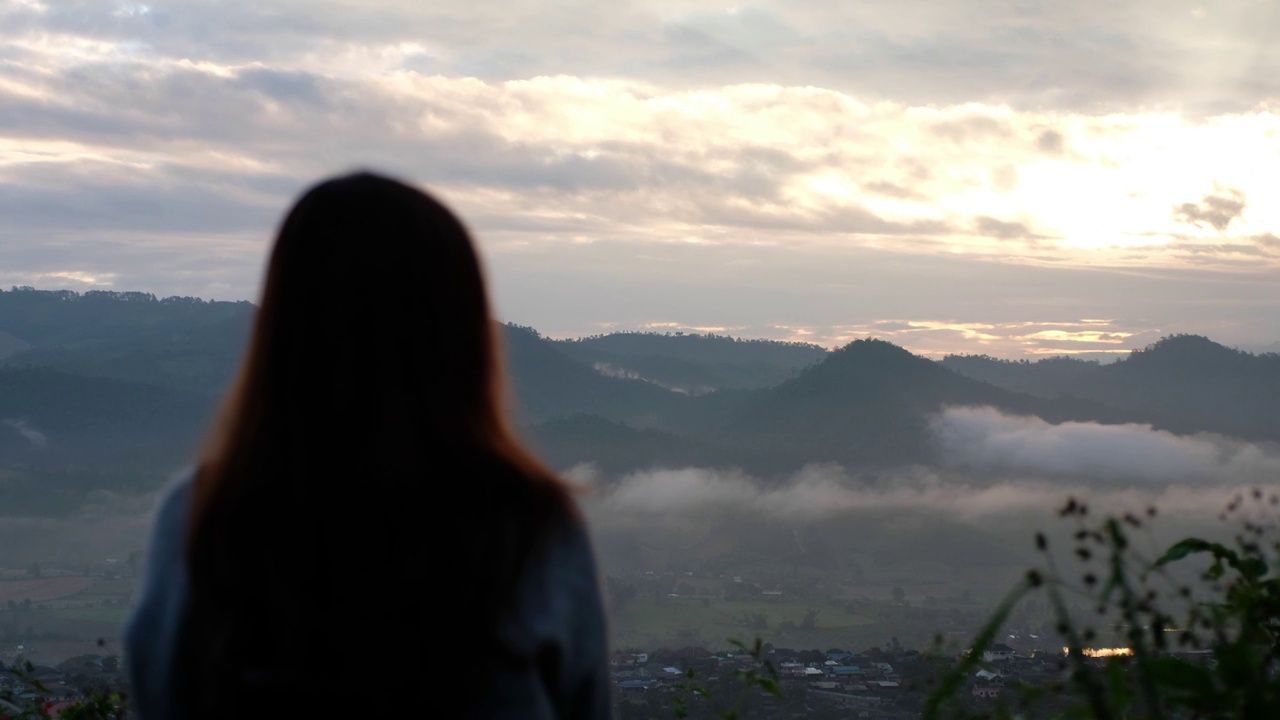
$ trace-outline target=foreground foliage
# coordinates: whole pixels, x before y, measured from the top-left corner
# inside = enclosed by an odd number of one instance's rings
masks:
[[[769,660],[765,659],[762,640],[758,636],[750,647],[735,639],[728,640],[735,648],[746,653],[750,659],[746,665],[733,670],[733,677],[741,684],[737,691],[714,711],[714,715],[721,720],[738,720],[744,703],[752,693],[761,692],[780,698],[782,694],[777,671]],[[679,720],[690,716],[690,701],[712,699],[712,692],[706,687],[698,683],[693,669],[688,669],[682,682],[676,686],[672,699],[674,716]]]
[[[1131,513],[1091,520],[1087,506],[1072,498],[1059,513],[1075,525],[1072,553],[1083,569],[1077,581],[1065,577],[1044,535],[1036,535],[1044,566],[1031,570],[998,607],[973,644],[928,699],[924,717],[1083,717],[1101,720],[1144,718],[1276,718],[1280,716],[1280,543],[1275,514],[1280,498],[1257,489],[1233,498],[1222,516],[1239,526],[1232,543],[1224,544],[1193,537],[1181,540],[1153,558],[1137,550],[1131,536],[1155,519],[1156,510],[1150,507],[1143,518]],[[994,707],[968,708],[958,693],[1019,603],[1036,592],[1046,596],[1065,647],[1061,681],[1048,688],[1015,685]],[[1121,641],[1128,654],[1094,658],[1090,649],[1095,642]]]
[[[37,720],[56,717],[60,720],[124,720],[127,716],[126,700],[120,692],[110,689],[92,690],[79,699],[67,702],[55,702],[50,699],[51,689],[34,677],[35,667],[28,661],[6,668],[0,665],[0,671],[7,671],[7,675],[15,682],[17,689],[8,687],[0,693],[0,720]]]

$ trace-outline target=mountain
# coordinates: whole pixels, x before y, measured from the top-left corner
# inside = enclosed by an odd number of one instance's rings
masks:
[[[941,365],[962,375],[1013,391],[1049,398],[1075,393],[1080,384],[1087,384],[1100,367],[1099,363],[1067,356],[1044,358],[1033,362],[1025,360],[1013,361],[999,359],[984,355],[948,355],[939,361]]]
[[[82,376],[42,367],[0,368],[0,516],[51,515],[67,512],[106,491],[137,493],[153,490],[167,482],[174,470],[189,462],[207,422],[212,405],[208,397],[162,387],[107,378]]]
[[[555,341],[556,347],[570,357],[605,374],[641,379],[684,394],[700,394],[720,389],[761,388],[773,386],[788,379],[801,369],[824,359],[827,353],[826,348],[806,343],[740,339],[722,335],[708,334],[620,332],[578,339]]]
[[[831,352],[806,344],[747,341],[711,335],[619,333],[574,341],[550,340],[531,329],[501,325],[516,421],[522,433],[556,469],[591,461],[610,477],[653,467],[737,467],[762,477],[783,476],[808,463],[830,461],[865,470],[934,461],[930,417],[947,406],[979,405],[1050,421],[1144,422],[1180,433],[1211,431],[1248,439],[1280,440],[1280,356],[1242,353],[1197,336],[1172,336],[1111,365],[1060,358],[1015,363],[979,356],[950,356],[936,363],[885,341],[859,340]],[[255,309],[250,303],[216,303],[135,293],[77,293],[18,289],[0,293],[0,510],[73,504],[93,490],[154,487],[188,459],[243,352]]]
[[[551,467],[565,469],[584,462],[592,464],[607,475],[618,475],[643,469],[718,466],[735,456],[727,449],[676,434],[650,428],[636,428],[597,416],[576,415],[556,419],[522,429],[522,434],[539,454]]]
[[[639,380],[607,376],[561,352],[557,344],[543,337],[533,329],[512,325],[503,325],[502,335],[507,357],[507,366],[517,404],[517,423],[534,424],[557,418],[579,415],[591,415],[639,427],[659,426],[686,398],[653,384]]]
[[[1036,415],[1052,422],[1089,419],[1113,423],[1122,419],[1115,411],[1091,402],[1046,400],[1006,390],[962,375],[893,344],[878,340],[857,340],[831,353],[823,362],[805,369],[796,377],[749,399],[723,427],[721,436],[738,438],[754,446],[766,444],[778,454],[800,462],[835,461],[850,463],[885,463],[926,462],[931,460],[929,418],[946,406],[988,405],[1015,414]]]
[[[157,463],[177,465],[189,454],[212,409],[206,398],[157,386],[105,378],[76,375],[49,368],[0,368],[0,456],[5,464],[28,467],[65,468],[115,466],[145,467]]]
[[[1002,361],[978,356],[947,356],[941,364],[960,373],[1009,389],[1047,398],[1069,397],[1105,404],[1136,420],[1178,433],[1214,432],[1250,440],[1280,440],[1280,356],[1269,354],[1257,355],[1226,347],[1202,336],[1176,335],[1165,338],[1114,363],[1103,365],[1060,358],[1042,360],[1034,363]]]
[[[256,308],[248,302],[209,302],[195,298],[175,297],[160,299],[148,293],[93,291],[82,293],[17,288],[0,292],[0,364],[11,366],[38,366],[58,369],[70,374],[119,379],[213,397],[221,394],[235,370],[244,351]]]

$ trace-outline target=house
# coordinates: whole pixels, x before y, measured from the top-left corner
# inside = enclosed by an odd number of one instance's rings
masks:
[[[785,660],[776,666],[781,677],[804,677],[806,674],[806,669],[804,665],[794,660]]]
[[[1015,657],[1015,652],[1013,648],[1003,643],[997,643],[984,651],[983,656],[983,660],[987,662],[996,662],[1009,660]]]
[[[701,661],[709,659],[716,655],[702,647],[687,646],[670,653],[673,658],[686,662]]]
[[[900,688],[900,684],[898,681],[884,680],[873,680],[866,683],[867,687],[884,691],[896,690]]]
[[[976,671],[975,676],[980,682],[984,682],[990,684],[1003,684],[1003,677],[1001,673],[984,669]]]
[[[825,690],[832,690],[832,691],[842,688],[839,683],[831,681],[818,681],[810,684],[810,689]]]
[[[646,691],[653,686],[654,682],[650,680],[625,680],[617,684],[619,690],[625,692],[641,692]]]
[[[995,699],[1000,696],[1001,688],[996,685],[982,683],[973,685],[972,693],[972,697],[979,699]]]

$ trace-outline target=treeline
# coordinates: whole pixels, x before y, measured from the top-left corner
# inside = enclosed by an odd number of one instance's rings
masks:
[[[977,355],[948,355],[940,364],[966,376],[1009,390],[1045,399],[1073,398],[1104,405],[1131,417],[1178,433],[1211,432],[1252,440],[1280,440],[1280,354],[1254,354],[1223,346],[1202,336],[1180,334],[1168,336],[1109,365],[1061,357],[1030,362],[1001,360]]]

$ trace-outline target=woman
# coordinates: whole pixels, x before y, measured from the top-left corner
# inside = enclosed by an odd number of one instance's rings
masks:
[[[380,176],[359,174],[323,182],[306,193],[287,216],[277,237],[247,355],[192,476],[176,484],[161,504],[141,596],[126,629],[127,660],[139,719],[446,715],[485,718],[596,718],[610,715],[604,618],[589,540],[566,486],[522,449],[504,420],[501,358],[479,263],[466,229],[445,207],[416,189]]]

